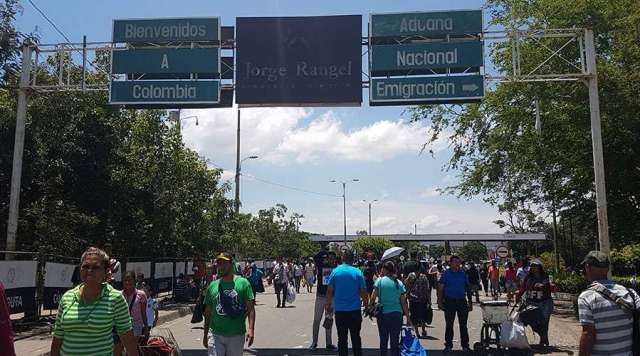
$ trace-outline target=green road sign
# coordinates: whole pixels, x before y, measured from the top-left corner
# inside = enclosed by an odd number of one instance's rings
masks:
[[[158,81],[152,80],[142,80],[138,81],[112,81],[110,91],[110,104],[217,104],[220,100],[220,83],[216,80],[181,81],[171,80]]]
[[[396,37],[422,35],[423,36],[440,36],[448,34],[477,34],[482,32],[483,28],[482,10],[463,10],[461,11],[423,12],[384,14],[372,14],[370,18],[370,31],[371,37]]]
[[[112,53],[112,73],[116,74],[127,73],[165,73],[169,74],[188,73],[220,73],[219,48],[140,48],[134,49],[114,50]]]
[[[398,78],[377,78],[371,79],[370,88],[370,102],[372,106],[381,105],[408,104],[435,103],[454,103],[479,101],[484,95],[484,87],[483,76],[479,75],[465,75],[463,76],[412,77]]]
[[[409,70],[453,68],[459,68],[478,67],[483,65],[483,49],[481,41],[467,41],[463,42],[427,43],[392,45],[377,45],[371,47],[371,73],[384,73],[405,72]]]
[[[211,17],[209,18],[176,18],[154,19],[126,19],[114,20],[112,42],[141,43],[154,43],[218,41],[220,38],[220,21],[218,17]]]

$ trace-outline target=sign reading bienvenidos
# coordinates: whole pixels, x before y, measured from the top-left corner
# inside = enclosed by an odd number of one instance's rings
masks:
[[[483,63],[483,44],[477,36],[482,30],[482,10],[465,10],[459,11],[382,14],[372,14],[370,25],[370,105],[395,105],[441,103],[459,103],[480,101],[484,95],[484,79],[479,73]]]
[[[130,19],[114,20],[113,25],[113,42],[132,43],[158,43],[181,42],[208,42],[219,41],[220,37],[220,21],[218,17],[210,17],[208,18],[177,18],[155,19]]]
[[[157,19],[114,20],[113,33],[113,42],[129,44],[126,48],[113,48],[112,53],[112,74],[135,74],[143,80],[112,80],[110,88],[110,104],[141,105],[147,107],[151,104],[164,105],[184,105],[188,104],[213,105],[220,103],[220,80],[144,80],[145,74],[215,74],[220,74],[220,20],[216,17],[208,18],[179,18]],[[186,42],[204,45],[190,48],[181,45]]]
[[[362,19],[360,15],[348,16],[282,17],[257,17],[237,19],[236,102],[243,106],[251,106],[360,105],[362,100],[361,49]]]

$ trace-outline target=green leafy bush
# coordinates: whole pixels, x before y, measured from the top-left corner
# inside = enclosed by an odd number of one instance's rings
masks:
[[[613,249],[611,252],[611,259],[613,266],[613,271],[618,274],[627,273],[633,273],[637,271],[640,266],[640,243],[637,243],[624,246],[620,249]]]
[[[354,242],[353,246],[360,254],[366,253],[370,251],[375,253],[376,258],[380,259],[385,250],[394,246],[394,244],[389,240],[382,237],[372,236],[363,236],[365,237],[360,237]]]
[[[554,281],[557,287],[559,292],[563,293],[578,294],[583,291],[588,287],[590,283],[586,280],[584,276],[575,274],[577,275],[561,275],[556,277]]]

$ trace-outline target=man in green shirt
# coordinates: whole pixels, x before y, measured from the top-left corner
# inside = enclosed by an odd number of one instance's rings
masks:
[[[221,253],[216,259],[218,274],[218,279],[210,284],[207,289],[204,302],[205,306],[204,314],[206,327],[204,333],[203,344],[208,350],[208,356],[242,356],[243,353],[245,338],[249,347],[253,344],[255,320],[255,299],[252,289],[248,280],[234,274],[234,261],[229,253]],[[248,330],[245,323],[247,316],[249,321]]]

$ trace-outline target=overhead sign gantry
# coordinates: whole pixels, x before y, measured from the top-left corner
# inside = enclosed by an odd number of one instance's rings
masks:
[[[482,35],[482,10],[465,10],[460,11],[399,13],[389,14],[374,14],[370,15],[369,42],[370,105],[404,105],[413,104],[477,102],[484,97],[484,79],[480,72],[484,64]]]

